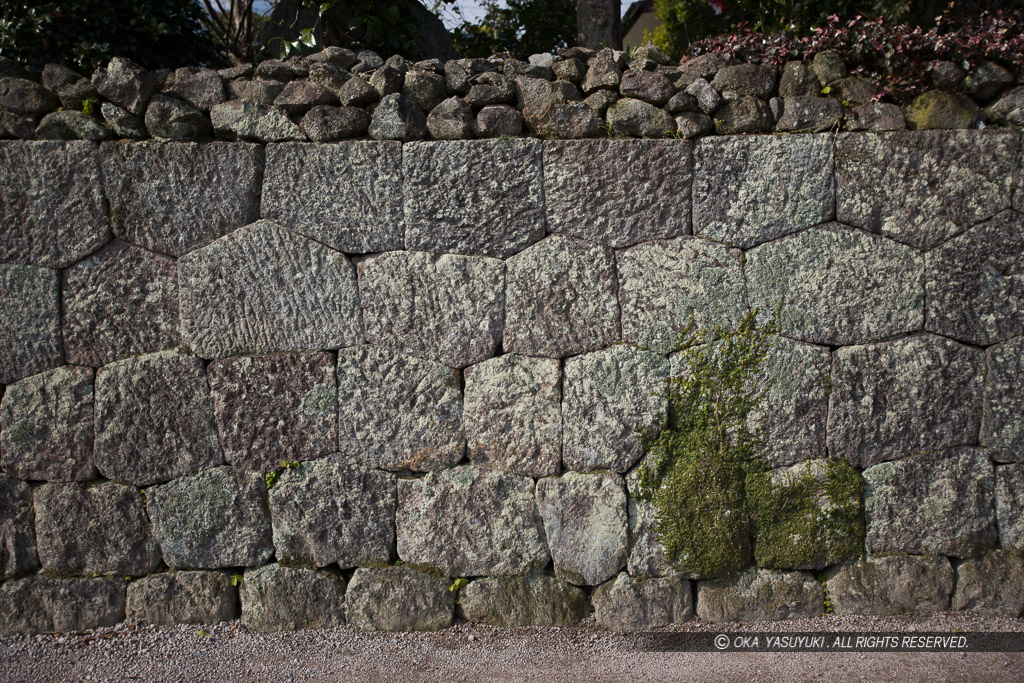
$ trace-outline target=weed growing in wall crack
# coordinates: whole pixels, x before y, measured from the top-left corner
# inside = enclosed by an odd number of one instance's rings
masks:
[[[281,463],[281,467],[266,473],[264,476],[267,489],[272,488],[285,469],[294,469],[301,466],[301,461],[293,461],[283,460]]]

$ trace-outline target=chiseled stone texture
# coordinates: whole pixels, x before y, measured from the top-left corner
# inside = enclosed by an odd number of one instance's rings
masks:
[[[622,344],[566,360],[562,410],[563,434],[563,463],[567,469],[580,470],[610,469],[623,474],[641,457],[643,450],[636,431],[659,425],[666,411],[666,399],[658,393],[670,370],[670,361],[655,354],[628,345]]]
[[[209,363],[207,370],[214,415],[225,459],[229,464],[259,471],[272,470],[280,466],[282,461],[311,460],[335,451],[337,428],[337,398],[334,359],[331,353],[317,353],[235,357]]]
[[[606,346],[619,339],[619,310],[614,252],[608,247],[559,235],[553,235],[506,260],[505,321],[503,347],[506,352],[558,358],[582,353]]]
[[[97,373],[96,381],[94,462],[101,474],[110,479],[125,481],[140,486],[162,482],[224,462],[215,427],[207,380],[201,359],[181,351],[171,350],[133,357],[104,366]]]
[[[0,463],[7,474],[24,480],[69,481],[94,479],[96,473],[93,463],[93,413],[94,381],[92,368],[63,366],[25,379],[8,387],[0,404]]]
[[[719,622],[781,620],[818,617],[822,615],[824,604],[824,593],[822,585],[809,573],[768,570],[752,568],[714,580],[699,582],[697,592],[697,615],[700,620]]]
[[[0,247],[0,262],[29,264],[54,268],[64,268],[97,249],[110,239],[111,231],[106,222],[106,208],[97,145],[84,141],[4,141],[0,146],[0,223],[4,231]]]
[[[181,256],[255,220],[258,216],[263,169],[263,151],[260,145],[216,142],[194,143],[166,143],[150,142],[130,143],[112,142],[102,145],[104,183],[111,206],[110,213],[115,233],[128,241],[151,250],[175,256]]]
[[[952,611],[969,611],[993,617],[1018,618],[1024,616],[1024,556],[1012,550],[999,549],[990,551],[981,557],[968,559],[957,567],[957,581],[952,600]]]
[[[451,580],[436,577],[405,567],[358,568],[349,584],[346,596],[346,610],[348,623],[366,630],[387,631],[438,631],[450,626],[454,613],[454,593],[448,589]]]
[[[60,323],[58,271],[33,266],[0,264],[0,301],[4,301],[0,313],[0,384],[9,384],[21,379],[63,364],[63,350]]]
[[[278,564],[271,564],[246,571],[239,591],[241,604],[241,621],[244,626],[255,631],[268,632],[320,628],[330,628],[346,624],[344,610],[346,583],[342,577],[328,572],[289,567]]]
[[[288,143],[268,146],[262,198],[262,215],[336,250],[351,254],[358,254],[403,249],[405,239],[402,207],[401,142],[363,141],[338,144],[304,144]]]
[[[509,353],[469,367],[465,371],[465,390],[464,413],[469,456],[475,463],[486,463],[533,477],[557,474],[561,468],[562,432],[561,401],[561,369],[558,360],[523,356]]]
[[[699,327],[712,327],[717,324],[734,327],[742,320],[745,308],[745,287],[741,265],[741,251],[700,238],[683,237],[672,240],[648,242],[617,252],[622,338],[657,352],[666,352],[676,344],[678,331],[685,327],[691,316]]]
[[[63,279],[63,332],[66,362],[96,367],[130,356],[157,351],[175,346],[179,341],[178,288],[177,265],[174,259],[116,240],[100,251],[65,271]]]
[[[469,464],[428,474],[425,478],[398,481],[397,548],[399,557],[410,564],[436,567],[449,576],[485,576],[518,574],[546,565],[549,559],[541,516],[537,506],[533,481],[528,477]]]
[[[430,471],[453,466],[461,460],[465,451],[462,396],[456,372],[441,364],[374,346],[362,345],[338,351],[338,375],[339,451],[370,466],[388,470]]]
[[[993,457],[998,461],[1024,462],[1024,336],[989,347],[986,352],[986,368],[981,430],[981,444],[993,450]]]
[[[830,456],[843,459],[856,467],[866,467],[923,451],[977,443],[984,367],[983,352],[937,336],[921,334],[878,343],[840,348],[834,352],[828,423],[828,443]]]
[[[485,578],[471,582],[459,592],[459,606],[466,620],[503,628],[515,628],[532,626],[553,627],[564,627],[576,624],[586,617],[589,608],[587,596],[584,590],[546,574],[533,573],[525,575]]]
[[[541,162],[542,143],[538,140],[517,140],[443,141],[405,144],[402,150],[406,236],[406,249],[479,255],[503,258],[513,255],[545,235]]]
[[[147,575],[160,565],[161,554],[145,512],[143,499],[135,487],[112,482],[91,485],[75,484],[45,484],[33,492],[39,559],[44,570],[64,574]]]
[[[710,137],[699,140],[694,151],[693,230],[695,234],[745,249],[833,219],[835,200],[833,181],[832,134],[790,136],[748,136]],[[662,194],[661,202],[669,198]]]
[[[243,566],[254,567],[269,561],[274,552],[270,514],[265,483],[262,474],[230,467],[218,467],[180,478],[170,483],[146,489],[147,509],[165,561],[172,569],[212,569]]]
[[[623,571],[613,579],[596,588],[592,597],[597,624],[616,631],[646,631],[688,621],[694,617],[693,599],[690,582],[682,578],[661,578],[635,579]]]
[[[996,516],[1000,542],[1002,548],[1011,548],[1024,553],[1024,464],[1015,464],[996,467]]]
[[[923,326],[924,292],[924,258],[912,248],[860,230],[835,223],[816,227],[753,249],[746,253],[749,304],[767,316],[781,306],[777,317],[780,333],[808,342],[837,345],[859,343],[919,329]]]
[[[616,575],[626,565],[627,551],[627,518],[626,493],[623,479],[616,474],[586,474],[575,472],[569,472],[559,477],[541,478],[537,484],[538,507],[544,522],[545,535],[558,578],[577,585],[597,585]]]
[[[126,584],[121,578],[51,578],[42,574],[0,584],[0,633],[70,632],[116,625],[124,620]]]
[[[890,555],[886,556],[872,556],[839,565],[829,570],[826,585],[834,614],[841,616],[854,615],[886,616],[943,612],[948,610],[954,582],[954,572],[947,558],[939,556]]]
[[[317,568],[334,565],[344,568],[392,561],[395,541],[396,480],[394,475],[367,467],[339,453],[285,471],[270,491],[270,503],[276,559],[289,564]]]
[[[448,254],[438,255],[422,252],[390,252],[358,261],[359,294],[365,325],[367,341],[401,352],[431,359],[454,368],[461,368],[492,357],[500,344],[503,324],[505,264],[496,259]]]
[[[1024,269],[1020,260],[1024,251],[1024,216],[1012,211],[1005,211],[993,218],[944,243],[927,254],[926,288],[927,294],[926,329],[976,345],[987,346],[1024,332]]]
[[[0,580],[31,570],[39,566],[34,528],[32,492],[28,484],[0,473]],[[0,617],[0,630],[5,620]]]
[[[835,151],[837,220],[876,232],[924,250],[935,246],[1009,207],[1012,173],[1020,153],[1019,133],[1009,130],[901,131],[880,134],[864,133],[839,134]]]
[[[690,188],[693,177],[692,144],[676,140],[552,140],[544,142],[544,192],[548,231],[594,241],[617,249],[656,239],[666,239],[690,233]]]
[[[333,349],[352,345],[361,341],[362,329],[355,271],[346,256],[271,222],[260,220],[180,259],[181,325],[183,339],[203,358],[220,358],[247,353],[265,353]]]
[[[237,591],[231,584],[227,573],[206,571],[182,571],[156,574],[133,581],[127,585],[126,622],[160,625],[189,624],[208,624],[237,619],[239,615]]]
[[[628,493],[627,504],[628,526],[628,553],[627,566],[628,572],[633,578],[641,579],[682,576],[683,572],[673,568],[668,561],[656,527],[656,510],[654,504],[639,498],[639,468],[634,468],[625,478]]]
[[[961,558],[975,556],[996,544],[997,536],[994,502],[996,485],[994,470],[983,448],[953,448],[919,455],[902,460],[875,465],[864,470],[864,505],[867,530],[866,545],[869,552],[904,552],[912,554],[938,554]]]

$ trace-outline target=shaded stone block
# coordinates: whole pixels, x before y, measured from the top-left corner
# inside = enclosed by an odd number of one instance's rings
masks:
[[[45,484],[34,491],[34,507],[39,557],[43,570],[65,574],[147,575],[160,565],[161,555],[144,508],[144,501],[135,487],[112,482],[86,486],[81,484]]]
[[[995,345],[986,350],[986,368],[981,427],[981,444],[992,449],[992,456],[999,461],[1024,461],[1024,336]]]
[[[270,513],[263,476],[257,473],[229,467],[218,467],[180,478],[170,483],[146,489],[147,509],[166,564],[173,569],[212,569],[243,566],[254,567],[267,562],[274,554]]]
[[[519,576],[486,578],[474,581],[462,588],[459,594],[459,607],[466,620],[503,628],[515,628],[531,626],[560,627],[575,625],[585,618],[589,609],[587,596],[584,590],[545,574],[533,573]]]
[[[977,443],[984,364],[982,351],[937,336],[922,334],[871,344],[840,348],[833,354],[832,389],[829,397],[828,444],[831,457],[841,458],[857,467],[867,467],[886,460],[893,460],[922,451]]]
[[[407,563],[435,567],[450,576],[481,576],[518,574],[546,565],[549,559],[540,515],[535,497],[533,481],[528,477],[471,465],[465,465],[432,473],[421,479],[398,481],[397,548],[399,557]]]
[[[39,566],[34,528],[32,492],[28,484],[0,473],[0,581],[35,568]],[[3,629],[3,619],[0,619],[0,629]]]
[[[542,238],[545,232],[542,183],[541,142],[537,140],[517,139],[513,140],[447,141],[405,144],[402,153],[406,248],[412,250],[478,255],[507,258]]]
[[[834,223],[812,228],[746,252],[749,303],[767,318],[781,306],[777,318],[780,333],[809,342],[838,345],[868,341],[918,329],[923,325],[924,295],[924,258],[915,250],[882,237]]]
[[[796,619],[818,617],[824,613],[824,593],[822,585],[809,573],[780,571],[751,568],[745,571],[731,574],[723,578],[698,582],[697,595],[697,618],[714,622],[760,621]]]
[[[342,577],[328,572],[287,567],[279,564],[271,564],[246,571],[240,589],[242,624],[250,629],[266,632],[335,627],[345,624],[344,607],[346,584]]]
[[[5,142],[0,147],[0,225],[4,225],[4,238],[0,244],[0,262],[29,264],[54,268],[64,268],[97,249],[111,238],[111,231],[106,222],[107,205],[104,196],[97,146],[90,142],[39,141]]]
[[[996,468],[996,492],[995,496],[996,516],[1000,543],[1003,548],[1024,552],[1024,464],[1000,466]]]
[[[101,146],[105,190],[111,204],[110,215],[115,233],[128,241],[148,249],[173,256],[181,256],[255,220],[258,216],[263,167],[263,151],[260,145],[219,143],[165,143],[151,142],[129,143],[111,142]]]
[[[274,470],[284,461],[304,461],[321,457],[335,450],[337,427],[337,395],[334,359],[331,353],[310,353],[235,357],[209,363],[207,371],[215,421],[226,461],[233,465],[259,471]]]
[[[592,598],[597,623],[603,627],[617,631],[646,631],[688,621],[694,618],[694,608],[690,582],[682,578],[665,578],[635,579],[623,571],[613,579],[597,587]]]
[[[835,202],[833,182],[832,134],[791,136],[758,136],[706,137],[697,143],[694,152],[693,216],[695,234],[745,249],[833,219]]]
[[[175,346],[179,343],[178,287],[177,266],[173,259],[116,240],[102,250],[65,271],[63,279],[63,330],[66,361],[71,363],[96,367],[130,356],[157,351]]]
[[[641,579],[682,576],[682,572],[672,567],[668,561],[656,524],[656,510],[654,504],[639,498],[639,468],[634,468],[625,478],[628,493],[627,502],[628,532],[628,553],[627,566],[628,572],[633,578]]]
[[[841,616],[851,615],[882,616],[944,612],[948,610],[954,582],[953,570],[947,558],[939,556],[890,555],[886,556],[872,556],[839,565],[829,570],[826,586],[834,614]]]
[[[264,353],[334,349],[358,343],[363,335],[354,267],[344,255],[268,221],[258,221],[180,259],[181,323],[183,339],[202,357],[219,358],[247,353]]]
[[[125,582],[119,579],[97,578],[92,579],[56,578],[39,575],[0,584],[0,633],[72,632],[116,625],[125,619]]]
[[[957,580],[951,606],[953,611],[968,611],[993,617],[1018,618],[1024,616],[1024,559],[1019,552],[1007,550],[992,550],[980,557],[968,559],[957,567]]]
[[[362,306],[367,341],[393,350],[434,360],[450,367],[461,368],[494,356],[501,339],[504,313],[504,263],[495,259],[444,254],[437,255],[421,252],[390,252],[358,262],[359,300]]]
[[[617,249],[652,240],[671,238],[690,233],[690,188],[693,177],[692,145],[676,140],[549,140],[544,142],[544,195],[548,231],[597,242]]]
[[[231,585],[229,575],[223,572],[182,571],[150,575],[127,584],[126,621],[130,622],[159,625],[190,624],[210,624],[239,618],[238,591]]]
[[[60,310],[57,271],[29,266],[0,264],[0,299],[5,303],[0,314],[0,384],[10,384],[20,379],[62,365],[63,351],[60,327]]]
[[[101,474],[110,479],[126,481],[138,486],[158,483],[222,463],[223,456],[217,437],[207,381],[201,360],[182,351],[172,350],[128,358],[99,368],[96,379],[95,432],[94,462]]]
[[[262,198],[262,216],[286,226],[329,247],[349,254],[377,252],[402,249],[406,240],[402,211],[402,145],[397,142],[350,142],[342,144],[277,144],[268,146]]]
[[[358,568],[349,584],[346,596],[346,608],[348,623],[366,630],[387,631],[438,631],[450,626],[454,613],[454,593],[448,590],[450,580],[432,576],[404,567]]]

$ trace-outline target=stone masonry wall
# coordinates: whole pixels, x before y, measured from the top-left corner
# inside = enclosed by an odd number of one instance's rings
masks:
[[[121,622],[198,623],[237,618],[251,628],[269,630],[353,624],[383,630],[442,629],[456,617],[505,626],[574,624],[592,612],[609,629],[647,629],[687,620],[778,619],[822,614],[826,598],[841,615],[962,610],[1024,617],[1024,187],[1021,133],[1006,129],[710,137],[697,140],[535,140],[307,143],[3,141],[0,150],[0,632],[74,630]],[[781,329],[766,366],[774,382],[764,413],[773,481],[784,496],[792,472],[845,460],[863,481],[863,545],[822,535],[800,541],[810,553],[765,552],[769,528],[753,530],[754,566],[713,581],[669,566],[654,534],[652,509],[633,495],[643,451],[635,433],[665,415],[660,383],[677,369],[672,341],[691,313],[701,325],[736,325],[749,308],[777,309]]]

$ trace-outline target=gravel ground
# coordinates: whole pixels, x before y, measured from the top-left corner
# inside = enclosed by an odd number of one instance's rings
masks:
[[[0,636],[0,681],[57,681],[383,681],[508,681],[729,680],[783,676],[790,680],[965,680],[976,681],[1021,680],[1024,653],[683,653],[647,652],[638,648],[636,635],[610,633],[588,623],[572,628],[526,628],[506,630],[462,623],[438,633],[365,633],[353,627],[274,634],[254,633],[233,621],[212,626],[140,627],[121,625],[82,634],[27,636]],[[782,622],[726,624],[691,622],[673,630],[684,632],[765,631],[995,631],[1024,633],[1024,620],[987,618],[963,614],[942,614],[929,617],[898,618],[832,617]]]

